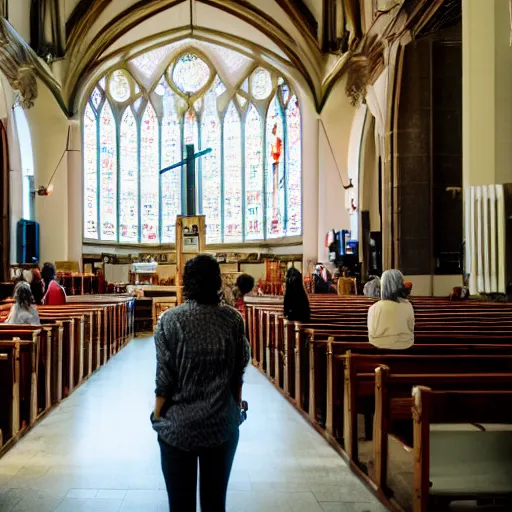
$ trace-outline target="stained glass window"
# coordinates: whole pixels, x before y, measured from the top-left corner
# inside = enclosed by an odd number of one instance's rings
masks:
[[[112,74],[109,87],[110,93],[113,99],[119,102],[123,102],[129,99],[130,95],[130,85],[128,80],[124,72],[119,69]]]
[[[84,115],[83,136],[84,136],[83,145],[84,179],[84,233],[86,238],[98,239],[98,203],[97,199],[98,193],[98,135],[97,118],[90,104],[87,104]]]
[[[221,130],[219,117],[217,109],[217,95],[214,87],[205,97],[205,109],[202,117],[201,132],[201,149],[211,148],[212,152],[201,159],[201,180],[202,185],[201,206],[201,213],[206,215],[207,220],[206,231],[207,243],[222,243],[221,200]]]
[[[291,236],[301,235],[302,231],[302,168],[301,163],[302,159],[301,128],[301,114],[296,96],[291,96],[286,112],[287,135],[286,139],[287,145],[286,149],[287,181],[287,222],[286,235]]]
[[[230,66],[222,64],[222,79],[206,58],[212,44],[197,44],[203,53],[190,50],[173,59],[172,54],[185,44],[150,51],[128,62],[129,69],[119,69],[104,76],[93,88],[83,113],[84,238],[124,243],[174,243],[176,216],[186,212],[186,167],[178,167],[161,175],[158,171],[184,159],[186,144],[192,144],[195,152],[211,148],[209,153],[196,160],[197,212],[206,216],[207,244],[234,243],[302,235],[302,182],[301,113],[293,87],[281,73],[264,67],[239,67],[235,78],[225,71]],[[211,61],[216,63],[225,52],[212,50]]]
[[[276,93],[272,100],[267,113],[267,143],[266,180],[267,212],[266,216],[267,232],[267,237],[272,238],[284,236],[284,218],[285,214],[284,209],[285,184],[284,173],[284,164],[285,158],[284,153],[285,147],[284,142],[283,118],[280,104]]]
[[[100,207],[100,236],[102,240],[116,240],[117,234],[117,164],[116,125],[110,104],[107,100],[103,106],[100,119],[100,185],[99,195]]]
[[[161,175],[162,219],[161,239],[163,243],[174,243],[176,234],[175,228],[176,222],[176,216],[181,213],[181,184],[182,168],[175,168]],[[178,115],[176,109],[176,102],[175,95],[170,88],[166,87],[163,103],[162,138],[162,168],[165,168],[173,164],[179,162],[182,158],[181,145],[181,129]]]
[[[158,120],[154,109],[149,102],[142,118],[141,128],[140,183],[141,205],[141,243],[159,243],[159,237],[159,132]]]
[[[232,102],[227,110],[224,121],[224,233],[224,242],[232,243],[242,241],[242,169],[241,126],[239,114],[233,102]]]
[[[260,67],[261,68],[256,69],[251,77],[252,93],[255,99],[262,100],[268,98],[272,91],[272,78],[269,72],[265,69]]]
[[[263,217],[264,213],[263,202],[263,144],[262,121],[257,109],[251,104],[248,110],[246,121],[245,154],[245,225],[246,239],[251,240],[263,238]]]
[[[172,79],[180,91],[184,93],[195,93],[197,92],[206,85],[210,76],[210,68],[204,61],[195,55],[190,53],[187,53],[180,58],[176,64],[172,74]]]
[[[120,126],[120,169],[119,198],[119,215],[120,219],[119,234],[119,242],[138,242],[139,209],[138,186],[138,138],[136,120],[129,106],[123,115]]]

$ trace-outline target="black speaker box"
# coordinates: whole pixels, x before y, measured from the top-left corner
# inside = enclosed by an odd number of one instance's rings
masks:
[[[36,222],[22,219],[17,224],[17,260],[18,264],[32,264],[39,261],[39,224]]]

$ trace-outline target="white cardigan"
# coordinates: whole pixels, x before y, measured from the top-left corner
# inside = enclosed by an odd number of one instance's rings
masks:
[[[368,324],[369,340],[375,347],[386,349],[405,349],[411,347],[414,342],[414,311],[412,306],[408,300],[401,300],[397,302],[390,300],[381,300],[371,306],[368,312]]]

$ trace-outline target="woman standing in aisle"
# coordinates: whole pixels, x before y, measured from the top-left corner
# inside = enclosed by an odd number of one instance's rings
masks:
[[[186,263],[183,279],[185,304],[164,312],[160,318],[155,333],[157,366],[156,377],[156,401],[152,418],[153,428],[157,431],[161,452],[161,463],[168,494],[170,512],[188,512],[196,510],[198,464],[200,472],[200,499],[202,512],[225,512],[227,486],[238,442],[241,417],[241,389],[244,370],[250,359],[250,348],[244,333],[244,323],[240,314],[230,306],[221,304],[221,275],[219,263],[209,255],[199,255]]]

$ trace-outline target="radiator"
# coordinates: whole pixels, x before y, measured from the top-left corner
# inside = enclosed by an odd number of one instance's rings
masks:
[[[474,186],[466,190],[465,201],[465,228],[466,250],[465,260],[466,272],[469,276],[469,288],[471,294],[505,293],[510,280],[510,273],[512,269],[511,254],[511,211],[512,184],[496,185]]]

